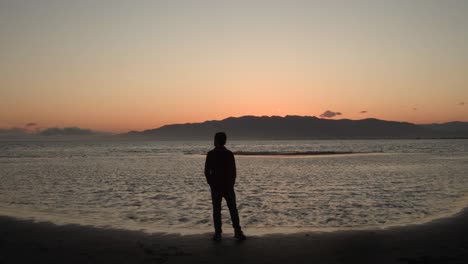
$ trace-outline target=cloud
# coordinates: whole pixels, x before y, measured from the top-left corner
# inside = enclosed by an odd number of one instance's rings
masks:
[[[335,112],[328,110],[326,111],[319,116],[325,118],[331,118],[339,115],[343,115],[342,114],[341,112]]]
[[[11,141],[29,139],[31,134],[24,128],[12,127],[8,128],[0,128],[0,141]]]
[[[465,104],[464,102],[461,102],[457,105],[462,106],[466,105]]]
[[[367,110],[364,110],[359,112],[360,114],[364,114],[368,112]]]
[[[89,129],[85,129],[77,127],[69,127],[59,128],[55,127],[42,129],[38,127],[34,127],[38,124],[26,126],[27,127],[20,127],[0,128],[0,141],[11,140],[53,140],[58,139],[62,140],[71,139],[95,139],[100,138],[104,136],[112,135],[111,133],[98,131],[94,131]]]
[[[3,136],[14,136],[23,135],[27,134],[27,132],[24,128],[20,128],[15,127],[11,128],[0,128],[0,135]]]
[[[37,133],[38,135],[45,136],[84,136],[99,135],[103,135],[106,133],[101,132],[93,131],[89,129],[85,129],[77,127],[65,127],[63,128],[48,128],[41,131]]]
[[[27,127],[37,126],[39,124],[33,122],[25,124],[26,128]]]
[[[411,109],[415,111],[419,110],[415,107],[413,108]]]

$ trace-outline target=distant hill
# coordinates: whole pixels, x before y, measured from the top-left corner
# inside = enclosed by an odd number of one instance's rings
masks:
[[[419,125],[426,128],[443,137],[463,137],[467,138],[468,136],[468,122],[462,122],[454,121],[456,122],[451,122],[439,124],[435,124]]]
[[[226,132],[230,139],[376,139],[453,138],[468,138],[468,122],[453,122],[442,124],[419,125],[405,122],[387,121],[372,118],[359,120],[339,119],[341,120],[323,119],[312,116],[244,116],[240,117],[230,117],[223,120],[207,121],[200,123],[193,123],[166,125],[159,128],[142,131],[133,131],[117,136],[124,138],[166,140],[188,140],[211,139],[214,133],[220,131]]]

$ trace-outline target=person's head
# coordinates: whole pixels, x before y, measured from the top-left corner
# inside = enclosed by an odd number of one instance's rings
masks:
[[[223,132],[219,132],[215,134],[214,140],[214,144],[216,147],[220,147],[225,145],[226,143],[227,137],[225,133]]]

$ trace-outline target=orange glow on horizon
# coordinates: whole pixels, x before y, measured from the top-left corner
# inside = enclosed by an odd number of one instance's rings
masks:
[[[0,1],[1,18],[0,37],[2,57],[0,61],[0,128],[21,127],[32,122],[43,128],[74,126],[102,131],[121,132],[150,129],[168,124],[200,122],[249,115],[261,116],[284,115],[318,116],[327,110],[342,112],[334,119],[357,119],[370,118],[417,123],[437,123],[453,121],[468,121],[468,55],[467,43],[468,5],[460,0],[423,5],[402,1],[368,1],[338,4],[333,1],[302,1],[292,4],[287,1],[252,1],[247,4],[243,1],[219,1],[215,4],[182,5],[176,1],[147,1],[143,3],[96,1],[92,6],[80,1],[74,1],[73,5],[30,1]]]

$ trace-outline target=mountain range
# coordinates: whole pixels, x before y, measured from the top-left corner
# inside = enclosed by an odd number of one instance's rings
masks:
[[[404,139],[427,138],[468,138],[468,122],[453,122],[438,124],[415,124],[406,122],[388,121],[371,118],[359,120],[341,119],[337,120],[318,118],[314,116],[288,116],[283,117],[279,116],[253,116],[231,117],[221,120],[206,121],[199,123],[193,123],[166,125],[158,128],[141,131],[132,131],[116,136],[123,138],[165,140],[205,140],[212,139],[214,132],[225,131],[230,139]]]

